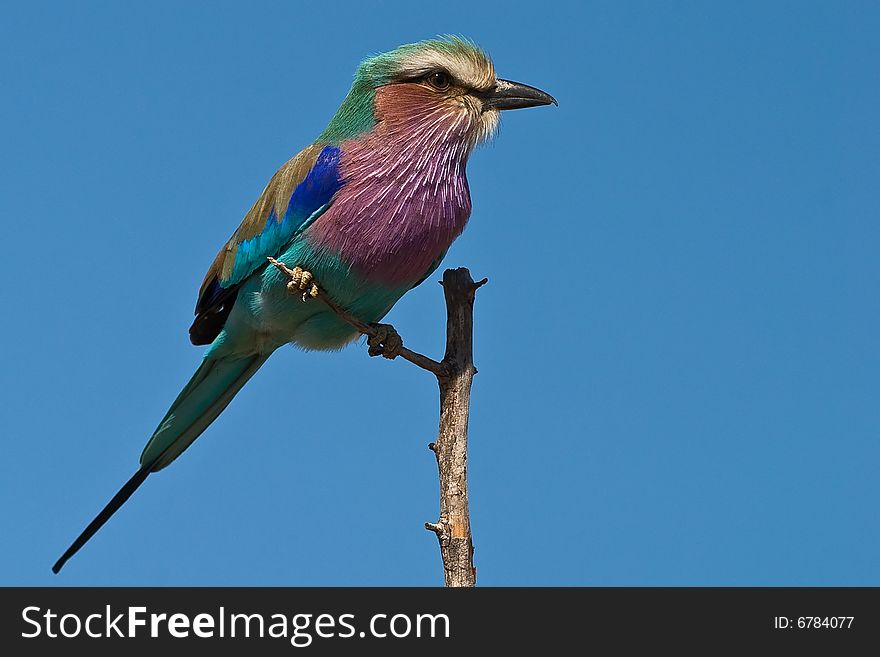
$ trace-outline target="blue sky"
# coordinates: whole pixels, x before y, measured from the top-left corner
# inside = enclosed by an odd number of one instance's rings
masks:
[[[561,105],[508,113],[497,141],[475,153],[468,168],[474,209],[470,225],[445,262],[490,278],[476,305],[476,364],[471,423],[470,479],[478,582],[485,585],[880,585],[878,338],[880,175],[880,8],[873,2],[592,3],[356,3],[344,10],[326,3],[96,3],[6,3],[0,23],[0,213],[4,228],[1,406],[0,585],[436,585],[442,583],[436,539],[422,525],[437,518],[437,476],[427,444],[436,434],[438,395],[429,375],[405,363],[369,359],[362,344],[333,355],[279,350],[193,448],[148,482],[60,574],[50,575],[52,562],[135,469],[143,444],[201,358],[186,337],[196,293],[207,266],[277,167],[320,133],[346,92],[357,61],[371,53],[444,32],[468,35],[491,52],[500,75],[547,89]],[[441,356],[445,314],[440,287],[431,282],[408,294],[388,316],[413,349]]]

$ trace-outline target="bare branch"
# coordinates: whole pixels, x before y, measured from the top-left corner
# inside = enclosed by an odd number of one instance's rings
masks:
[[[476,372],[473,363],[473,306],[476,290],[487,282],[486,278],[476,284],[466,268],[445,271],[442,282],[447,308],[447,345],[443,362],[448,375],[438,378],[440,390],[440,421],[437,441],[430,446],[437,459],[440,484],[440,520],[436,523],[426,523],[426,528],[437,534],[444,566],[445,585],[451,587],[473,587],[476,582],[476,570],[473,564],[474,551],[470,521],[467,473],[467,446],[470,393],[473,377]]]
[[[303,299],[310,297],[320,298],[333,312],[369,339],[371,355],[389,355],[381,350],[392,343],[391,332],[395,335],[391,358],[397,355],[436,375],[440,390],[440,415],[438,439],[427,446],[435,453],[438,466],[440,489],[440,517],[437,523],[425,522],[425,528],[437,534],[444,570],[444,579],[446,587],[473,587],[476,581],[476,570],[473,564],[474,551],[470,521],[467,473],[467,436],[471,385],[476,369],[473,364],[473,306],[476,290],[488,283],[488,278],[475,283],[466,268],[445,270],[442,281],[447,309],[447,334],[446,353],[441,363],[401,346],[393,326],[364,323],[339,304],[298,268],[294,271],[270,256],[269,262],[289,278],[293,291],[303,290]]]

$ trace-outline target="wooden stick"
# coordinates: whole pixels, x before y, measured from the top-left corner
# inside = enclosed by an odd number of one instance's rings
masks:
[[[473,364],[473,306],[476,290],[487,282],[487,278],[475,283],[466,268],[445,270],[442,281],[447,309],[447,338],[445,355],[441,363],[401,346],[396,354],[435,375],[440,389],[440,421],[437,441],[428,445],[437,458],[440,488],[440,517],[436,523],[425,523],[425,528],[437,534],[444,570],[444,582],[447,587],[474,587],[476,580],[476,570],[473,564],[474,552],[470,520],[467,474],[467,445],[470,392],[476,369]],[[364,323],[339,304],[318,286],[315,296],[323,301],[332,311],[362,334],[375,338],[380,334],[377,326]],[[269,262],[292,280],[297,279],[297,274],[281,262],[269,257]]]
[[[476,372],[473,362],[473,307],[476,290],[487,282],[486,278],[475,283],[466,268],[445,270],[442,283],[447,307],[447,337],[446,352],[442,362],[446,368],[446,375],[438,378],[440,390],[440,421],[437,441],[429,445],[437,459],[440,487],[440,517],[436,523],[426,523],[425,527],[437,535],[444,568],[445,586],[450,587],[474,587],[476,582],[476,570],[473,564],[474,551],[470,521],[467,470],[468,451],[467,447],[470,394],[473,377]]]

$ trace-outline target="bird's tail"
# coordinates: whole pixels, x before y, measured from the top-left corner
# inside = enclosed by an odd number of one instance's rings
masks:
[[[151,471],[157,471],[167,466],[183,452],[217,417],[226,407],[237,393],[267,359],[269,354],[257,354],[237,359],[221,358],[206,358],[173,403],[143,450],[140,459],[141,467],[149,467]]]
[[[222,359],[205,358],[189,382],[182,390],[149,440],[140,458],[140,468],[117,493],[54,565],[52,571],[57,574],[68,559],[76,553],[131,496],[150,474],[165,467],[175,459],[211,424],[226,407],[235,395],[267,359],[270,354],[258,354],[236,359]]]

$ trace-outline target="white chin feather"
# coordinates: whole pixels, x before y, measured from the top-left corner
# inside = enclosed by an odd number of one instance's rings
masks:
[[[498,129],[500,122],[500,112],[497,110],[488,110],[479,115],[475,129],[475,144],[479,144],[493,137]]]

